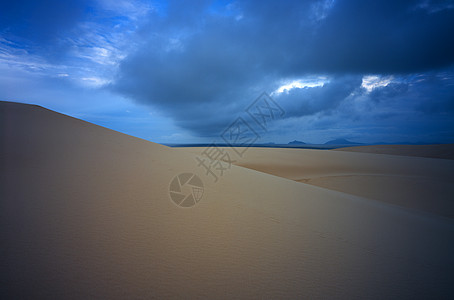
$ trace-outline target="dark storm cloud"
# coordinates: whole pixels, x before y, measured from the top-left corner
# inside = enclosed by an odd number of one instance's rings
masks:
[[[392,82],[385,86],[375,88],[366,96],[377,104],[379,103],[387,107],[391,107],[397,112],[402,112],[410,110],[424,114],[454,114],[454,73],[451,68],[448,72],[430,72],[419,74],[416,76],[404,76],[399,80],[402,82]]]
[[[400,78],[402,83],[392,83],[386,86],[377,88],[365,97],[371,97],[369,108],[355,111],[360,117],[359,123],[368,128],[372,128],[371,133],[383,132],[389,135],[400,135],[400,140],[396,137],[393,142],[409,141],[414,142],[454,142],[454,84],[453,69],[442,72],[429,72]]]
[[[408,142],[413,143],[424,142],[428,143],[454,142],[454,83],[452,69],[444,72],[432,72],[395,78],[396,82],[392,82],[385,86],[377,87],[370,92],[356,84],[354,78],[338,78],[336,85],[342,86],[342,81],[346,86],[350,81],[351,89],[345,88],[345,94],[352,90],[351,94],[345,98],[341,95],[335,100],[336,94],[329,96],[330,93],[322,93],[323,89],[329,89],[329,84],[311,89],[294,89],[287,95],[283,94],[275,99],[283,102],[287,115],[292,114],[289,103],[293,105],[296,113],[292,119],[287,119],[286,127],[279,124],[274,128],[276,136],[284,136],[290,132],[301,140],[308,142],[324,142],[329,139],[344,138],[355,141],[369,143],[385,142],[396,143]],[[306,93],[298,102],[298,97],[292,96]],[[312,97],[320,100],[311,102]]]
[[[137,38],[141,47],[122,62],[117,79],[112,88],[117,91],[139,101],[159,108],[173,118],[177,124],[202,135],[215,135],[263,91],[271,92],[275,90],[279,79],[295,79],[308,74],[323,74],[334,76],[332,82],[323,87],[293,90],[287,95],[278,96],[290,107],[287,116],[309,115],[333,109],[362,84],[359,77],[348,77],[340,74],[402,74],[450,66],[454,61],[454,11],[451,6],[454,1],[330,1],[244,1],[214,6],[210,1],[170,1],[166,15],[151,14],[149,23],[140,29]],[[370,97],[378,101],[405,91],[405,84],[393,83],[388,89],[377,91]]]
[[[431,74],[424,76],[418,84],[413,85],[409,88],[413,95],[417,95],[420,97],[414,97],[416,100],[416,110],[425,114],[435,115],[452,118],[454,121],[454,78],[453,73],[449,74]]]
[[[328,83],[322,86],[309,88],[295,88],[288,91],[275,96],[275,98],[285,110],[287,117],[295,117],[311,115],[322,112],[327,113],[336,108],[350,95],[356,90],[360,89],[362,81],[361,76],[341,76],[343,77],[334,78]]]
[[[452,64],[454,60],[454,39],[452,33],[454,29],[454,10],[453,1],[371,1],[352,0],[348,1],[337,1],[330,14],[319,28],[309,51],[310,61],[303,60],[300,64],[316,70],[337,71],[342,72],[347,70],[368,73],[405,73],[421,71],[447,66]]]
[[[159,110],[181,128],[201,136],[217,136],[264,91],[272,93],[280,86],[294,80],[325,77],[325,86],[290,89],[288,93],[274,94],[275,98],[287,112],[281,124],[287,129],[302,118],[318,120],[312,124],[343,124],[357,130],[356,122],[364,128],[381,126],[390,127],[389,122],[400,123],[399,130],[415,133],[415,127],[406,126],[395,116],[402,116],[434,128],[453,117],[454,9],[454,1],[426,0],[366,1],[362,0],[238,1],[181,0],[168,2],[79,0],[71,1],[48,0],[36,1],[17,0],[0,2],[0,59],[17,61],[18,68],[29,68],[51,75],[98,83],[97,88],[110,81],[108,88],[135,101]],[[373,88],[360,87],[363,75],[378,75],[377,79],[393,78],[386,86],[381,83]]]
[[[386,86],[380,87],[375,88],[370,94],[370,98],[375,101],[385,101],[404,94],[408,91],[409,85],[408,83],[392,82]]]

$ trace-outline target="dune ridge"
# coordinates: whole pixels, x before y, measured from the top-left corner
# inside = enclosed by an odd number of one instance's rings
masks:
[[[275,149],[253,147],[247,150],[245,156],[234,162],[236,165],[304,183],[401,206],[408,208],[452,218],[454,217],[454,203],[453,199],[454,191],[454,161],[445,159],[424,158],[413,156],[398,156],[394,155],[330,150],[295,149],[279,148]],[[202,152],[201,148],[180,148],[194,154]],[[451,145],[447,145],[448,150]]]

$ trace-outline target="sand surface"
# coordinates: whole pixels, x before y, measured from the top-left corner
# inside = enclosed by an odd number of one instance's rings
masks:
[[[374,154],[318,150],[280,149],[258,149],[250,152],[234,166],[215,182],[198,166],[194,152],[170,148],[129,136],[35,106],[0,102],[0,238],[2,242],[0,261],[0,293],[8,299],[24,298],[73,299],[225,298],[308,299],[403,299],[452,298],[454,294],[454,220],[437,212],[428,212],[302,183],[326,176],[343,176],[347,173],[372,176],[382,173],[391,176],[452,183],[452,162],[448,160],[385,156],[387,162],[373,160]],[[185,172],[197,174],[202,180],[205,188],[203,198],[192,208],[180,208],[169,199],[169,184],[176,175]],[[432,202],[445,199],[433,187]],[[260,169],[266,164],[270,174]]]
[[[274,149],[266,148],[249,148],[241,158],[236,157],[234,164],[262,172],[297,181],[384,202],[439,215],[454,218],[454,160],[423,158],[413,156],[389,155],[332,150],[321,150],[278,148]],[[182,150],[195,154],[202,152],[204,148],[178,148]],[[226,148],[222,148],[228,151],[234,156],[234,152]],[[434,145],[441,152],[441,145]],[[409,152],[408,147],[401,152]],[[451,145],[445,145],[449,151]]]
[[[412,156],[431,158],[454,159],[454,144],[436,144],[434,145],[380,145],[362,146],[348,147],[336,149],[336,151],[341,151],[362,152],[366,153],[387,154],[395,155]]]

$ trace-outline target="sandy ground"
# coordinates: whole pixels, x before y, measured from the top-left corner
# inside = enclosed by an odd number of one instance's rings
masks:
[[[364,146],[348,147],[336,149],[338,151],[344,151],[359,152],[381,154],[401,155],[406,156],[413,156],[431,158],[454,159],[454,144],[436,144],[434,145],[380,145]]]
[[[374,176],[384,170],[393,176],[439,178],[452,182],[452,161],[429,159],[427,163],[415,164],[417,158],[385,156],[390,165],[373,161],[373,154],[330,151],[339,156],[320,156],[295,149],[280,149],[266,154],[270,149],[257,149],[257,158],[249,150],[243,162],[256,159],[254,166],[267,163],[274,175],[234,165],[216,182],[199,166],[192,151],[170,148],[129,136],[35,106],[0,102],[0,236],[2,243],[0,259],[0,293],[7,299],[26,298],[115,299],[182,298],[304,298],[317,299],[452,298],[454,278],[454,220],[444,216],[298,182],[327,175],[340,176],[346,171]],[[169,184],[176,175],[185,172],[197,174],[202,180],[205,188],[203,198],[192,208],[180,208],[169,199]],[[294,161],[281,162],[287,150],[295,150]],[[429,202],[442,198],[435,190]],[[352,164],[346,156],[359,160]],[[276,164],[270,162],[270,157],[276,158]]]
[[[291,149],[279,148],[275,149],[265,148],[249,148],[242,158],[238,158],[231,149],[225,148],[236,160],[234,164],[262,172],[297,181],[384,202],[401,206],[408,208],[454,218],[454,160],[436,159],[407,156],[388,155],[332,150]],[[194,154],[201,153],[204,148],[179,148],[180,150],[190,152]],[[435,151],[425,145],[425,153],[440,151],[442,150],[440,145],[434,145]],[[410,151],[407,147],[401,153]],[[451,145],[445,145],[449,151]]]

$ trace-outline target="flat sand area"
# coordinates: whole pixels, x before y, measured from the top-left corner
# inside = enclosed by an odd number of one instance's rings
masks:
[[[350,147],[353,151],[322,150],[278,148],[274,149],[266,148],[251,148],[246,151],[242,158],[235,156],[235,152],[224,147],[236,160],[234,164],[240,166],[300,182],[322,187],[329,189],[418,210],[454,218],[454,160],[417,157],[415,154],[402,156],[412,148],[418,153],[422,152],[418,146],[405,147],[398,155],[363,153],[360,148],[365,147],[370,150],[373,146]],[[441,152],[441,145],[428,146],[423,145],[424,154]],[[194,154],[201,153],[204,148],[181,148],[180,149]],[[388,147],[377,146],[377,151]],[[452,145],[445,145],[449,151]],[[396,152],[395,146],[392,151]]]
[[[324,150],[251,148],[240,158],[215,182],[197,162],[202,148],[171,148],[113,131],[33,105],[0,102],[0,238],[2,242],[0,260],[0,292],[5,298],[60,299],[238,298],[247,299],[452,299],[454,295],[454,248],[453,179],[454,160],[411,156]],[[178,207],[169,197],[169,184],[180,173],[194,173],[203,181],[204,195],[197,204],[188,208]]]
[[[385,154],[411,156],[424,157],[429,158],[433,158],[454,159],[454,144],[435,144],[433,145],[378,145],[364,146],[348,147],[336,149],[338,151],[362,152],[366,153]]]

